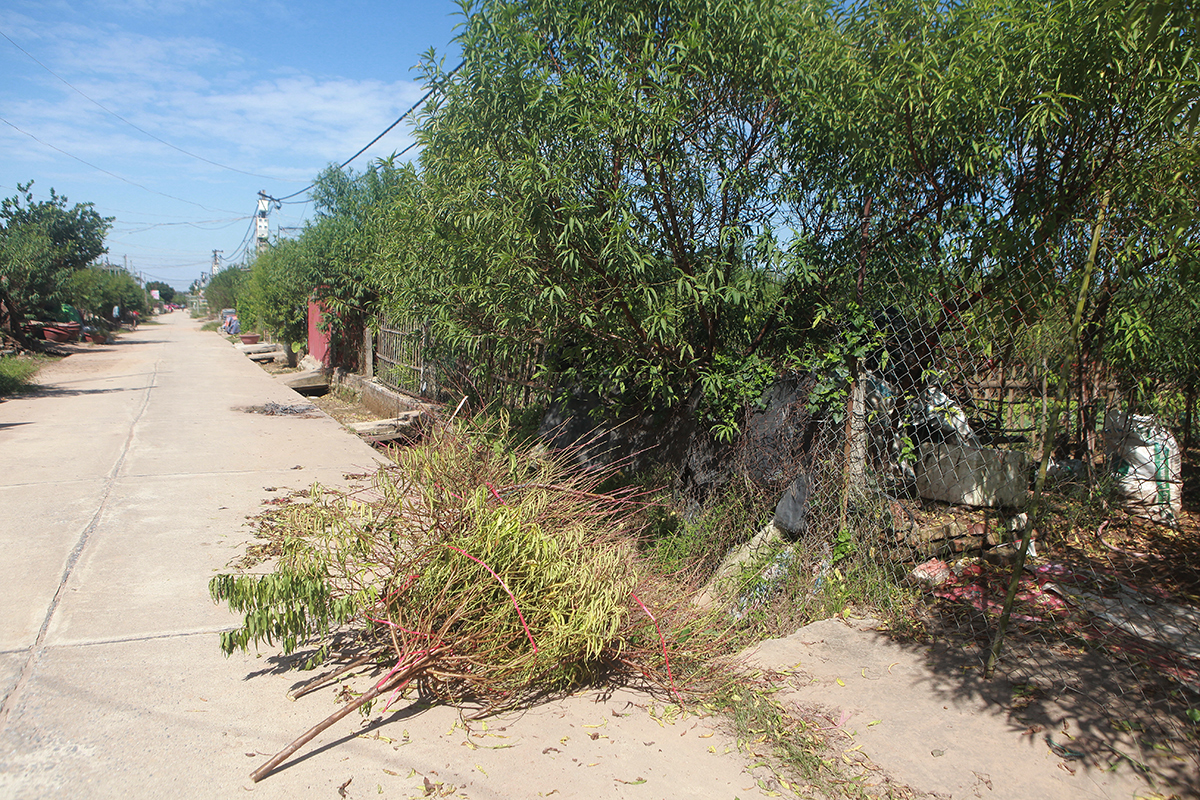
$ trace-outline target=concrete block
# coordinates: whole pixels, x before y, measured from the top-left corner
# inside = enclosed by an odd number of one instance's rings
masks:
[[[400,416],[395,418],[357,423],[350,423],[347,427],[355,433],[371,441],[380,442],[387,442],[402,439],[415,439],[419,437],[430,417],[428,413],[422,410],[408,411]]]
[[[783,531],[772,522],[766,525],[750,540],[727,554],[711,580],[692,602],[694,606],[704,608],[711,606],[720,594],[720,585],[736,575],[745,565],[764,558],[785,542]]]
[[[916,469],[917,491],[922,498],[957,504],[997,507],[1023,507],[1027,501],[1030,464],[1028,457],[1021,452],[954,444],[921,444]]]
[[[278,343],[257,343],[255,344],[234,344],[235,348],[241,352],[248,355],[255,354],[282,352],[283,348]]]
[[[276,376],[279,382],[301,394],[309,395],[314,394],[323,394],[329,390],[329,377],[324,371],[302,371],[295,373],[286,373]]]

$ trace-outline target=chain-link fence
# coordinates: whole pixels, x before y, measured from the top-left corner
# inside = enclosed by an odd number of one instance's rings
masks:
[[[1030,288],[985,295],[980,288],[897,281],[884,272],[874,284],[874,317],[860,336],[871,341],[870,356],[854,361],[852,382],[833,395],[821,389],[821,375],[799,373],[767,394],[765,408],[752,409],[736,452],[739,471],[772,502],[782,497],[775,519],[786,540],[744,575],[736,606],[783,634],[849,603],[884,619],[926,652],[950,689],[978,695],[997,678],[1011,685],[1010,720],[1065,759],[1098,768],[1133,768],[1153,785],[1194,786],[1200,773],[1200,534],[1192,485],[1185,494],[1185,442],[1191,442],[1195,394],[1187,372],[1141,370],[1101,342],[1115,327],[1098,317],[1090,295],[1087,314],[1070,314],[1080,295],[1111,290],[1103,284],[1063,292],[1056,303],[1036,301]]]

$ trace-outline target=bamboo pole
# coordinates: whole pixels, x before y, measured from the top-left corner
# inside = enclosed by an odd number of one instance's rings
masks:
[[[1046,431],[1033,496],[1030,503],[1030,514],[1013,569],[1013,573],[984,671],[985,678],[991,679],[1000,654],[1033,532],[1041,520],[1041,507],[1048,464],[1057,432],[1058,422],[1063,410],[1064,398],[1069,404],[1072,358],[1069,354],[1060,369],[1061,377],[1056,389],[1054,406],[1046,425]],[[1078,354],[1081,324],[1092,276],[1094,272],[1101,236],[1111,192],[1110,190],[1103,197],[1093,231],[1087,258],[1085,263],[1070,332],[1071,354]]]

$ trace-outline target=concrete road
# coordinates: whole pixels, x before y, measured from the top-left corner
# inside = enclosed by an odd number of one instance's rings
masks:
[[[345,474],[368,471],[378,462],[376,453],[328,417],[294,418],[246,413],[243,408],[271,402],[294,405],[305,402],[212,333],[177,312],[105,346],[91,346],[42,370],[40,391],[0,403],[0,687],[0,798],[203,798],[254,795],[269,797],[421,797],[431,793],[467,797],[760,797],[772,778],[761,767],[754,771],[712,719],[664,717],[651,699],[635,694],[581,695],[485,726],[464,723],[452,708],[413,714],[404,707],[384,718],[342,720],[259,785],[247,779],[253,768],[336,708],[328,690],[291,703],[284,694],[304,676],[280,670],[270,651],[226,658],[219,653],[216,633],[234,626],[233,616],[208,600],[207,581],[241,553],[251,534],[245,523],[268,498],[313,484],[345,485]]]

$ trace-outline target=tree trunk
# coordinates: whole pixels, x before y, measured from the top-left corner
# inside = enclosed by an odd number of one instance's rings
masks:
[[[1195,418],[1195,409],[1197,397],[1197,387],[1195,378],[1191,378],[1188,382],[1185,393],[1185,416],[1183,446],[1185,454],[1190,450],[1193,444],[1193,433]]]

